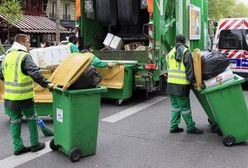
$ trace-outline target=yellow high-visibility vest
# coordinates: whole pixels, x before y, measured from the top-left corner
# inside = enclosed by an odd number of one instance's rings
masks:
[[[170,83],[176,84],[187,85],[189,84],[189,82],[186,77],[186,73],[185,71],[186,69],[183,62],[184,56],[184,55],[188,49],[185,46],[183,53],[183,58],[181,62],[177,62],[175,58],[176,48],[174,47],[169,53],[166,58],[167,63],[168,77],[167,82]]]
[[[31,98],[33,98],[33,81],[31,77],[22,73],[21,66],[21,64],[25,55],[27,54],[26,52],[14,51],[11,52],[5,56],[2,64],[4,80],[4,88],[5,86],[4,94],[4,99],[13,100],[23,100]]]

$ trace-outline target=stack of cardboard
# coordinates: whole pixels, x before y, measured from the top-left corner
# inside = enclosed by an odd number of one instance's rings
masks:
[[[53,66],[57,66],[64,60],[66,56],[70,54],[70,50],[69,45],[64,45],[60,46],[53,46],[44,48],[40,48],[34,49],[30,51],[30,55],[31,55],[33,60],[36,64],[38,67],[43,68],[47,68]]]
[[[124,45],[124,49],[127,51],[144,51],[146,49],[143,43],[141,42],[134,42],[136,43],[131,43]]]

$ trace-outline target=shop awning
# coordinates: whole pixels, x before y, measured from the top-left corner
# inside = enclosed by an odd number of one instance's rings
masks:
[[[7,21],[22,31],[26,33],[56,33],[56,23],[48,18],[47,17],[39,16],[22,15],[21,19],[12,18],[8,18],[5,16],[0,14],[0,18],[1,18]],[[63,33],[69,33],[69,31],[65,28],[61,26],[60,27],[60,32]]]

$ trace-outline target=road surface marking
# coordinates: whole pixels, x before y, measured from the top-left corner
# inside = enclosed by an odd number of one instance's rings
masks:
[[[110,116],[103,119],[101,120],[107,122],[114,123],[132,115],[144,109],[157,103],[166,99],[168,97],[156,97],[152,99],[151,99],[136,105],[132,107],[119,112],[115,114]]]
[[[50,141],[48,141],[47,143],[46,141],[46,145],[45,149],[41,150],[37,152],[29,152],[25,154],[19,155],[17,156],[13,155],[4,159],[0,160],[0,167],[5,168],[14,168],[25,163],[41,156],[52,151],[49,146]]]

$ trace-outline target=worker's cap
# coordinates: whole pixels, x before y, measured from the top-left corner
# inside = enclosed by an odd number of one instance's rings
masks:
[[[176,42],[179,43],[183,43],[184,45],[185,41],[185,37],[181,34],[180,34],[176,36]]]

